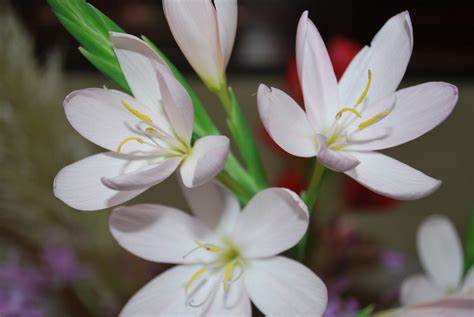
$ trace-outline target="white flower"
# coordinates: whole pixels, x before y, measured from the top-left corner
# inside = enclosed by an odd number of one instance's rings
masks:
[[[224,166],[229,146],[229,139],[224,136],[207,136],[196,141],[193,148],[190,144],[194,122],[194,113],[190,97],[168,68],[144,42],[137,38],[127,34],[111,33],[111,39],[122,70],[133,93],[133,97],[116,90],[92,88],[76,91],[67,96],[64,102],[64,106],[67,118],[73,127],[84,137],[109,151],[91,156],[64,168],[59,172],[54,181],[54,192],[57,197],[72,207],[81,210],[97,210],[121,204],[164,180],[180,166],[180,173],[184,184],[189,187],[200,185],[212,179]]]
[[[158,276],[138,292],[123,309],[119,316],[251,316],[250,299],[266,316],[321,316],[325,309],[327,301],[327,290],[322,281],[310,270],[301,264],[288,258],[276,255],[294,246],[304,234],[308,225],[308,214],[306,206],[296,194],[283,188],[271,188],[258,193],[241,212],[237,199],[226,188],[214,182],[200,187],[185,190],[185,195],[196,218],[179,210],[159,205],[140,205],[116,208],[110,216],[110,227],[112,234],[121,246],[136,255],[150,261],[180,264]]]
[[[428,218],[421,224],[417,234],[417,244],[418,254],[425,274],[419,274],[408,278],[402,283],[400,298],[402,305],[411,305],[425,303],[441,299],[449,295],[457,294],[470,295],[474,301],[474,267],[471,268],[463,279],[464,258],[461,243],[453,225],[449,219],[443,216],[437,215],[433,215]]]
[[[302,110],[293,99],[280,90],[260,85],[258,92],[258,99],[260,116],[269,134],[288,153],[302,157],[317,157],[322,164],[335,171],[344,172],[362,185],[382,195],[404,200],[421,198],[435,191],[440,185],[439,181],[387,156],[373,151],[393,147],[417,138],[437,126],[451,113],[458,99],[457,87],[441,82],[430,82],[396,91],[405,71],[411,55],[413,44],[412,26],[408,12],[403,12],[391,18],[376,35],[369,46],[364,47],[353,60],[338,84],[323,40],[305,11],[299,21],[296,45],[297,66],[304,97],[306,111]]]
[[[237,25],[237,0],[163,0],[163,5],[165,14],[172,33],[178,45],[190,64],[210,89],[215,90],[219,90],[225,83],[225,70],[231,55],[236,33]]]
[[[458,294],[446,296],[436,300],[421,304],[416,304],[389,311],[374,314],[374,317],[472,317],[474,310],[474,294]]]

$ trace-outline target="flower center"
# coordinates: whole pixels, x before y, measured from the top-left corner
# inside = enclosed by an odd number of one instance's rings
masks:
[[[362,105],[366,98],[370,89],[372,81],[372,73],[369,68],[367,82],[361,94],[352,107],[343,107],[336,113],[334,122],[328,131],[326,145],[330,150],[337,151],[343,149],[347,144],[347,134],[346,130],[353,121],[355,116],[355,120],[360,119],[357,130],[355,131],[361,131],[375,124],[390,114],[390,111],[382,111],[368,118],[363,118],[363,111],[358,108]],[[347,117],[350,114],[353,118]]]
[[[190,146],[179,138],[173,136],[166,132],[154,123],[152,119],[131,106],[129,103],[122,99],[121,102],[122,106],[134,116],[140,120],[138,127],[138,131],[143,137],[130,136],[125,138],[119,142],[116,151],[119,155],[121,153],[124,146],[130,142],[137,142],[141,144],[146,144],[157,149],[161,156],[169,157],[178,156],[186,156],[190,154],[191,150]]]
[[[194,240],[197,246],[182,257],[184,258],[199,250],[205,250],[205,251],[217,254],[216,259],[212,262],[204,265],[200,268],[185,282],[184,287],[186,298],[186,304],[195,307],[202,306],[211,296],[215,292],[211,291],[205,298],[198,303],[196,303],[193,297],[194,292],[196,291],[190,292],[191,287],[200,279],[205,283],[208,279],[202,278],[205,273],[218,274],[223,270],[222,282],[222,286],[225,292],[227,292],[230,286],[242,276],[244,269],[244,261],[240,252],[231,241],[224,241],[223,246],[216,245],[208,243],[204,243],[199,240]],[[199,285],[195,287],[199,289]]]

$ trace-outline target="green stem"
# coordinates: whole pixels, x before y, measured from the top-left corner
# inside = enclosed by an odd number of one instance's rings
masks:
[[[218,177],[219,181],[223,184],[237,196],[242,204],[245,205],[247,204],[251,197],[251,195],[233,178],[228,174],[226,172],[222,172]]]
[[[227,85],[226,83],[223,83],[220,89],[213,91],[219,99],[224,108],[224,109],[229,117],[232,115],[232,102]]]
[[[307,190],[301,194],[303,200],[306,204],[308,208],[310,218],[313,213],[320,190],[325,170],[325,167],[316,160],[314,169]],[[309,232],[307,231],[297,245],[295,251],[296,257],[300,262],[304,262],[306,254],[306,250],[309,236]]]

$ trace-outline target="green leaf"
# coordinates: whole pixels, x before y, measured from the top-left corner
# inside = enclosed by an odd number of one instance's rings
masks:
[[[231,106],[231,111],[228,118],[228,126],[234,141],[242,156],[250,173],[261,188],[267,187],[266,177],[263,166],[256,143],[255,142],[252,131],[242,112],[239,104],[233,91],[230,87],[228,90],[230,96]]]
[[[471,212],[466,239],[465,244],[465,270],[463,271],[467,272],[474,264],[474,208]]]
[[[374,305],[370,305],[366,307],[358,312],[355,316],[356,317],[370,317],[374,309]]]

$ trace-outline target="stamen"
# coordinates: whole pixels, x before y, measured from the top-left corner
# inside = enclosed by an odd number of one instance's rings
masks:
[[[151,118],[135,109],[128,103],[124,100],[122,98],[121,102],[124,107],[131,113],[139,119],[147,123],[151,124],[153,123],[151,119]]]
[[[372,73],[370,69],[368,71],[368,80],[366,85],[362,93],[357,100],[354,106],[354,108],[355,108],[361,104],[363,102],[367,95],[369,91],[371,85],[372,77]]]
[[[195,240],[195,242],[198,246],[203,248],[207,251],[212,252],[219,252],[221,249],[221,247],[215,245],[209,244],[204,244],[199,240]]]
[[[354,108],[350,108],[346,107],[338,111],[336,115],[336,120],[341,118],[342,116],[345,112],[349,112],[353,113],[356,117],[361,118],[361,114],[356,110]]]
[[[391,111],[384,111],[375,115],[369,119],[359,124],[358,129],[361,130],[366,128],[376,123],[384,118],[391,113],[389,112]]]
[[[231,279],[232,275],[232,271],[234,266],[233,262],[229,262],[226,264],[224,277],[223,279],[223,283],[224,291],[227,292],[229,281]]]
[[[185,283],[185,293],[187,297],[189,287],[191,286],[193,282],[207,270],[206,267],[202,267],[192,275],[190,279]]]
[[[120,154],[123,146],[127,143],[131,141],[136,141],[140,143],[140,144],[144,144],[145,143],[142,138],[136,137],[127,137],[123,139],[119,144],[116,151],[119,155]]]
[[[155,130],[157,129],[151,127],[147,127],[145,130],[145,132],[153,136],[158,136],[160,135],[158,131],[159,130]]]

